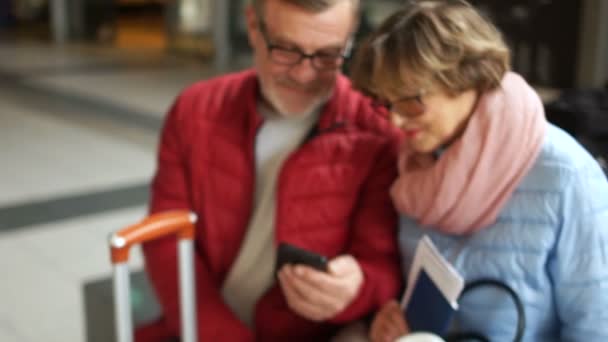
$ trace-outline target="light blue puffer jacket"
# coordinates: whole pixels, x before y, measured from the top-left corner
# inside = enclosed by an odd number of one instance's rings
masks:
[[[571,137],[557,127],[550,125],[540,154],[537,161],[500,214],[495,224],[471,236],[448,236],[429,229],[421,229],[412,219],[401,216],[399,237],[405,276],[409,270],[416,244],[423,234],[427,234],[446,258],[452,262],[467,282],[486,277],[498,279],[512,287],[522,299],[527,317],[524,341],[536,342],[545,341],[608,341],[608,182],[594,159]],[[517,315],[514,304],[506,293],[492,288],[483,288],[467,294],[461,298],[459,310],[455,316],[452,331],[472,331],[484,334],[492,341],[512,341],[516,330]]]

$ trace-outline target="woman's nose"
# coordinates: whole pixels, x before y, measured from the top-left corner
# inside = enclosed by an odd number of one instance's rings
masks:
[[[394,125],[399,128],[401,128],[406,124],[407,120],[406,118],[405,118],[401,115],[395,112],[391,112],[390,117],[390,119],[393,124]]]

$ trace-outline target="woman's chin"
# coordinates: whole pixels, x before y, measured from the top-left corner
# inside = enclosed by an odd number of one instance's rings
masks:
[[[428,142],[419,140],[417,141],[411,141],[409,145],[411,150],[419,154],[429,154],[433,152],[437,147],[435,146],[438,144],[432,144]]]

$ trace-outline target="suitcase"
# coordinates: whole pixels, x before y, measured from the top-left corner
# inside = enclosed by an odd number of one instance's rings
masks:
[[[128,264],[129,258],[129,251],[132,246],[173,234],[177,234],[179,269],[180,307],[182,320],[181,333],[181,342],[196,342],[196,321],[193,262],[193,255],[196,215],[186,210],[178,210],[154,214],[147,217],[140,222],[122,229],[110,235],[109,241],[113,274],[114,307],[115,317],[115,329],[118,342],[133,342],[133,328],[130,304],[130,284]]]

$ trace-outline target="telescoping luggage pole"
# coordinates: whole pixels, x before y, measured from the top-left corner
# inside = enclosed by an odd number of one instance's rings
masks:
[[[177,234],[179,249],[179,275],[182,342],[196,342],[196,329],[195,325],[196,319],[195,306],[193,248],[196,218],[196,214],[183,210],[159,213],[149,216],[140,222],[113,233],[110,237],[111,258],[114,271],[113,283],[114,288],[115,326],[118,342],[133,342],[133,327],[130,306],[130,287],[128,263],[131,246],[163,237],[168,235]]]

